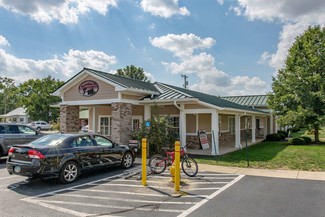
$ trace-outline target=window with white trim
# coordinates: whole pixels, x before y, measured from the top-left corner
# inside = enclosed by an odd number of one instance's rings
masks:
[[[172,128],[171,130],[178,139],[179,137],[179,116],[170,116],[168,121],[169,123],[169,125],[173,126],[173,130]]]
[[[110,134],[111,136],[111,116],[99,116],[99,126],[98,130],[100,134],[109,136]]]
[[[132,116],[132,130],[135,131],[140,129],[141,128],[142,120],[142,116]]]

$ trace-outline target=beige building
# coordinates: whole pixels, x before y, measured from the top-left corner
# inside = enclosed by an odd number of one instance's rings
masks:
[[[248,132],[249,142],[254,143],[259,138],[264,138],[269,133],[273,132],[274,128],[273,120],[270,116],[270,112],[266,110],[263,111],[253,107],[238,104],[222,98],[158,82],[150,83],[123,77],[87,68],[85,68],[69,80],[62,86],[52,94],[62,98],[60,105],[60,113],[61,131],[66,132],[79,132],[79,114],[81,109],[88,109],[89,113],[88,124],[91,131],[109,136],[113,141],[124,144],[128,143],[132,129],[138,126],[145,121],[150,120],[153,106],[158,104],[158,109],[160,114],[170,115],[172,124],[178,129],[181,145],[194,149],[200,149],[198,132],[204,130],[208,136],[209,146],[207,149],[211,155],[215,155],[220,154],[223,148],[229,145],[236,148],[241,148],[244,137],[244,132]]]

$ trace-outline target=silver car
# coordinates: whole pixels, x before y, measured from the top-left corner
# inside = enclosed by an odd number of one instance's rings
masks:
[[[9,150],[11,146],[29,143],[34,140],[43,136],[43,134],[41,134],[32,128],[28,126],[22,124],[8,123],[0,123],[0,157],[5,156],[8,154],[8,150]]]

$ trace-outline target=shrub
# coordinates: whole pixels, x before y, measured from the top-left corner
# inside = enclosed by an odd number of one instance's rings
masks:
[[[307,144],[311,144],[312,140],[310,137],[304,136],[299,137],[302,138],[305,142]]]
[[[51,126],[52,130],[55,130],[60,131],[60,122],[56,122],[58,123],[55,123],[51,125],[52,127]]]
[[[266,137],[266,141],[281,141],[281,135],[279,133],[275,133],[273,134],[268,134]]]
[[[295,138],[290,138],[288,141],[289,144],[292,145],[304,145],[305,144],[305,140],[303,138],[297,137]]]
[[[281,133],[277,133],[281,136],[281,140],[285,140],[286,137],[285,134]]]
[[[286,137],[288,137],[288,132],[287,131],[279,130],[278,129],[278,133],[280,133],[284,135]]]

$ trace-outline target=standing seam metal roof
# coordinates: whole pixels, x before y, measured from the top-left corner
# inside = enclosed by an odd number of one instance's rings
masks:
[[[246,96],[229,96],[221,97],[221,98],[229,101],[232,102],[242,105],[249,106],[267,106],[267,95],[250,95]]]

